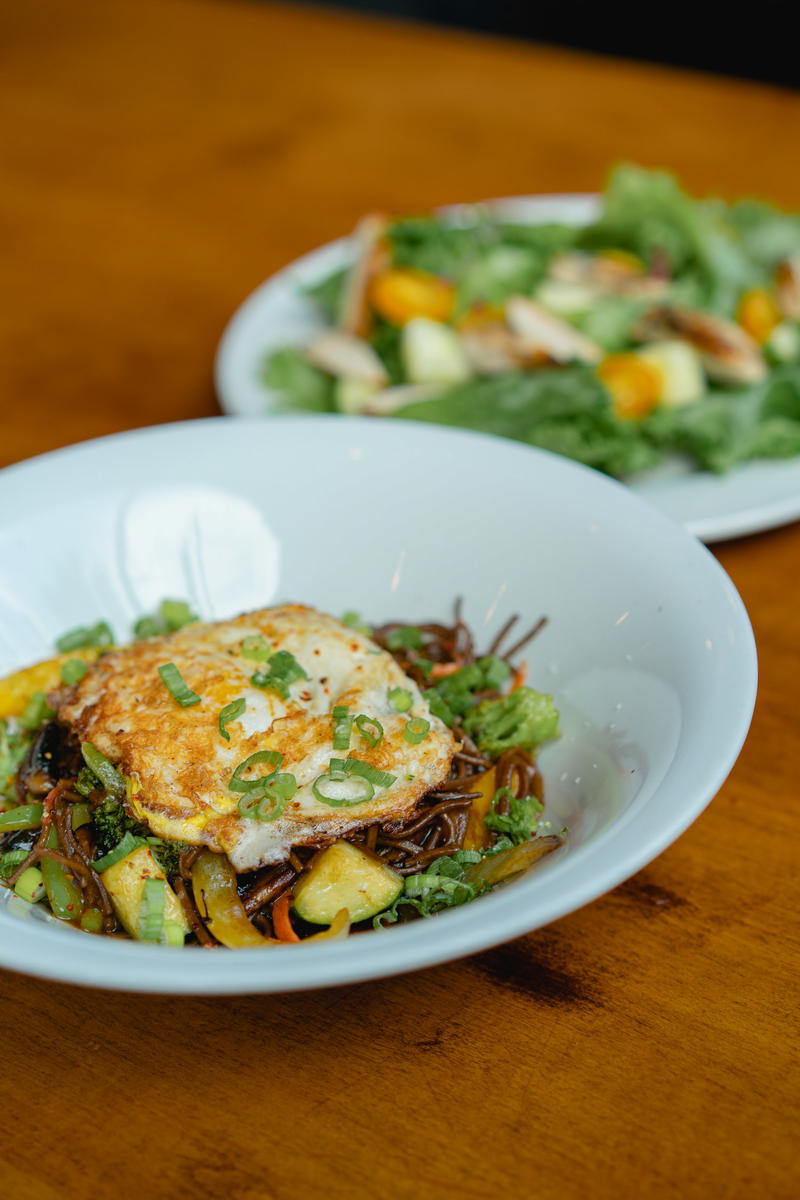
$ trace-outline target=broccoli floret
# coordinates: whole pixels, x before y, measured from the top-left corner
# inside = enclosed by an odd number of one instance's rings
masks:
[[[121,802],[112,798],[107,798],[93,811],[93,819],[97,842],[97,857],[102,857],[116,847],[127,833],[146,839],[156,860],[169,877],[178,873],[180,855],[189,847],[185,842],[169,841],[153,836],[148,826],[129,816]]]
[[[497,688],[509,678],[511,671],[505,661],[493,655],[488,655],[439,680],[432,688],[426,690],[424,694],[429,703],[432,712],[447,724],[452,725],[456,717],[465,715],[475,704],[475,693]]]
[[[126,832],[130,832],[136,836],[145,837],[150,834],[149,829],[129,816],[121,802],[108,796],[93,812],[92,817],[96,835],[98,856],[103,856],[119,844]]]
[[[481,751],[495,758],[506,750],[516,746],[531,751],[540,743],[559,736],[559,715],[551,696],[523,686],[518,688],[507,696],[496,700],[486,700],[476,706],[464,719],[464,728],[473,737]]]
[[[484,823],[490,830],[503,835],[516,845],[529,841],[535,832],[544,806],[536,796],[516,798],[507,787],[498,789],[492,801],[491,809],[484,819]],[[497,813],[497,804],[504,796],[508,802],[508,813]]]
[[[179,874],[179,860],[182,853],[189,848],[187,843],[176,841],[169,841],[151,838],[150,842],[152,853],[168,877]]]

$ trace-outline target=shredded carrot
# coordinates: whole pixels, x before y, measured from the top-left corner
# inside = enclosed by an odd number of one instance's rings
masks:
[[[278,940],[285,942],[297,942],[301,940],[295,932],[292,926],[289,914],[289,909],[292,898],[291,892],[285,892],[274,904],[272,908],[272,920],[274,932]]]
[[[512,692],[523,686],[527,678],[528,666],[527,662],[523,662],[515,669],[511,689]]]
[[[430,678],[435,679],[442,678],[450,675],[461,669],[462,663],[461,658],[449,663],[438,663],[433,666],[430,672]]]

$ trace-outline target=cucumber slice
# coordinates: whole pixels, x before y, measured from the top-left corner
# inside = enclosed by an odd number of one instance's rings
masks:
[[[303,875],[294,890],[294,911],[304,920],[313,924],[330,925],[337,913],[346,907],[353,923],[372,917],[390,906],[402,892],[403,878],[387,866],[351,843],[338,840],[319,854],[307,874]]]

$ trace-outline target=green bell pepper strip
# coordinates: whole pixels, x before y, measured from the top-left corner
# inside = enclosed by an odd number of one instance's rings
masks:
[[[15,831],[36,829],[42,824],[43,807],[42,803],[30,803],[32,804],[19,805],[0,814],[0,835]]]
[[[80,917],[83,908],[82,891],[64,865],[46,857],[41,857],[39,864],[50,907],[54,915],[65,921],[77,921]],[[45,846],[49,849],[58,849],[58,838],[56,830],[52,828],[47,835]]]

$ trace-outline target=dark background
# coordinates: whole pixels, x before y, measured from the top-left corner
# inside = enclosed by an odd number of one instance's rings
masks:
[[[494,0],[340,0],[331,6],[385,14],[580,49],[693,68],[798,87],[800,83],[800,0],[749,0],[724,4],[706,0],[663,0],[615,3],[611,0],[589,4],[573,0],[510,0],[501,4]]]

